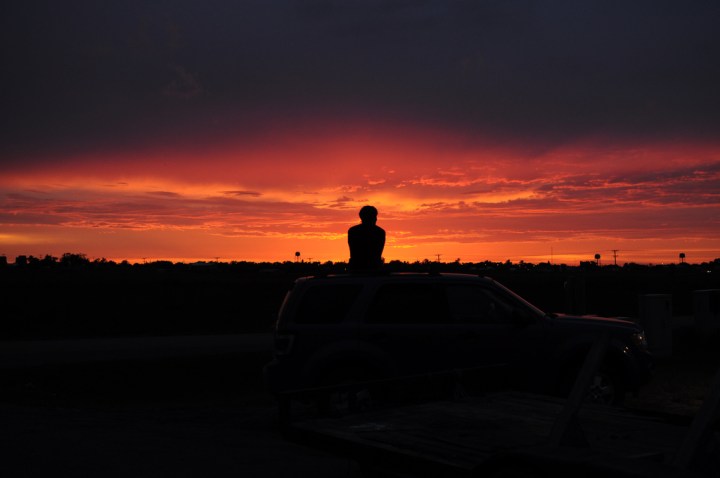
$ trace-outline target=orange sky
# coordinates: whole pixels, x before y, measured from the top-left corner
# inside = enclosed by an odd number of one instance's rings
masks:
[[[294,260],[297,250],[306,261],[347,261],[346,228],[358,222],[357,212],[362,205],[373,204],[380,210],[378,224],[387,230],[386,260],[430,260],[474,262],[492,261],[576,263],[600,253],[604,263],[612,262],[612,250],[618,250],[618,263],[673,263],[683,251],[691,263],[720,258],[720,145],[655,141],[648,145],[595,139],[539,148],[517,143],[493,142],[451,131],[413,125],[376,122],[344,124],[328,122],[300,127],[279,126],[260,136],[230,135],[225,140],[186,147],[168,145],[100,150],[79,156],[65,155],[50,162],[40,158],[6,167],[0,179],[0,252],[11,260],[18,254],[41,256],[75,252],[117,260],[167,260],[276,261]]]
[[[617,249],[618,263],[676,263],[682,251],[688,262],[699,263],[720,257],[720,28],[718,2],[473,1],[469,2],[218,0],[158,2],[35,2],[6,2],[2,15],[4,87],[0,89],[0,253],[8,256],[83,253],[92,259],[293,261],[297,250],[305,261],[347,261],[346,233],[364,204],[376,205],[388,237],[385,260],[495,261],[577,263],[600,254],[607,265]]]

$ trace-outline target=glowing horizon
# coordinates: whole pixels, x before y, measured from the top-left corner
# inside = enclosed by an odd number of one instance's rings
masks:
[[[108,149],[48,162],[37,161],[5,166],[0,182],[0,254],[45,256],[71,252],[118,261],[143,259],[189,262],[204,260],[271,262],[294,260],[296,250],[304,261],[347,261],[346,229],[357,222],[357,212],[363,204],[373,204],[380,210],[379,223],[389,233],[384,258],[411,262],[427,260],[474,262],[491,261],[575,263],[592,260],[598,252],[606,265],[612,261],[612,250],[618,250],[618,263],[674,263],[682,251],[691,264],[720,258],[720,145],[707,143],[577,141],[539,150],[530,144],[504,145],[437,128],[393,124],[331,128],[323,124],[302,131],[274,129],[272,135],[230,137],[214,145],[183,149],[165,144],[129,150]]]

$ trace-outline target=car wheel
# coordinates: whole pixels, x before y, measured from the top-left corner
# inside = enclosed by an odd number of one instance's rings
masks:
[[[333,415],[344,415],[350,413],[363,411],[371,408],[373,402],[372,395],[368,387],[361,386],[349,386],[349,388],[334,392],[329,395],[328,400],[329,411]]]
[[[322,415],[339,416],[362,411],[372,408],[374,403],[373,391],[367,382],[372,380],[372,375],[365,371],[359,370],[352,371],[335,371],[327,375],[321,382],[321,386],[330,388],[326,393],[322,393],[317,400],[318,412]]]
[[[590,383],[587,393],[584,398],[584,403],[590,403],[617,406],[623,405],[625,397],[626,391],[622,382],[618,375],[608,368],[602,368],[595,373]],[[558,388],[558,396],[568,398],[574,386],[578,376],[578,370],[573,369],[566,372],[563,377]]]
[[[616,375],[609,371],[600,369],[595,375],[592,380],[585,401],[591,403],[619,406],[624,402],[625,392],[621,382]]]

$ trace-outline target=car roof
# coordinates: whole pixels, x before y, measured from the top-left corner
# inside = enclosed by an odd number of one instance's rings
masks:
[[[433,282],[436,281],[443,281],[493,282],[490,278],[477,275],[460,273],[408,272],[392,272],[390,273],[356,273],[334,274],[323,276],[307,276],[296,279],[296,282],[301,283],[324,282],[355,282],[370,283],[393,282],[408,280],[417,281],[417,280]]]

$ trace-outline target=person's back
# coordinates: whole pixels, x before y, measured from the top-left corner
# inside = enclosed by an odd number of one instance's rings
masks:
[[[376,225],[377,217],[377,209],[371,206],[364,206],[360,211],[360,216],[362,223],[351,227],[348,231],[348,242],[350,250],[350,257],[349,268],[353,271],[370,271],[379,269],[382,264],[382,254],[385,242],[385,231]]]

